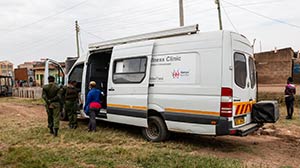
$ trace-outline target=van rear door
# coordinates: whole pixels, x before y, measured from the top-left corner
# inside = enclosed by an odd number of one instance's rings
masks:
[[[121,45],[114,47],[113,50],[108,81],[107,104],[107,116],[110,121],[133,125],[147,127],[148,94],[150,73],[150,68],[152,56],[153,48],[153,41],[145,41],[143,42],[139,42]]]
[[[65,73],[62,67],[59,62],[56,61],[51,59],[46,59],[45,64],[44,78],[43,85],[48,84],[48,77],[51,75],[55,77],[55,83],[57,83],[59,85],[65,85]]]
[[[232,127],[239,127],[247,124],[251,122],[251,110],[253,102],[255,102],[256,94],[256,86],[255,67],[252,55],[253,50],[248,40],[244,37],[236,33],[232,33],[232,44],[233,52],[232,50],[233,56],[233,66],[234,64],[233,73],[233,118]]]

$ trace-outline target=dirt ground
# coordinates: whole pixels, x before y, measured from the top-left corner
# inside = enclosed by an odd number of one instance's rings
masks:
[[[275,124],[269,124],[264,126],[264,128],[252,135],[245,137],[235,137],[231,136],[213,137],[186,135],[181,135],[165,143],[174,143],[174,141],[179,143],[184,141],[195,146],[200,146],[194,153],[204,155],[208,154],[222,158],[235,158],[239,159],[248,167],[277,167],[286,166],[299,167],[300,163],[300,124],[293,124],[298,122],[300,122],[298,115],[291,123],[286,123],[285,119]],[[20,104],[5,102],[0,102],[0,119],[9,118],[9,121],[17,123],[20,127],[21,130],[29,127],[33,127],[37,124],[46,124],[46,115],[44,107],[41,105],[36,105]],[[5,147],[0,141],[0,150]],[[10,126],[8,122],[6,126]]]

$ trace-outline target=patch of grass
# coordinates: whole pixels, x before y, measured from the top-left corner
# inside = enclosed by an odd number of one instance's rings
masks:
[[[201,157],[185,154],[183,154],[179,151],[173,151],[169,152],[163,151],[158,151],[150,154],[150,155],[138,157],[137,159],[137,163],[142,167],[147,168],[155,168],[159,167],[164,168],[181,167],[190,168],[212,168],[210,167],[219,168],[236,168],[241,167],[241,165],[240,161],[232,159],[222,159],[210,156]]]
[[[280,112],[280,117],[276,124],[276,125],[285,126],[283,127],[288,127],[292,125],[300,126],[299,117],[300,117],[299,112],[300,109],[296,107],[294,109],[293,119],[291,120],[289,120],[285,119],[285,118],[287,114],[285,104],[283,105],[281,105],[279,110]]]
[[[222,159],[210,156],[199,156],[192,154],[190,154],[180,150],[173,150],[154,148],[150,150],[148,146],[138,150],[135,148],[128,148],[116,146],[112,144],[110,147],[87,147],[83,149],[76,145],[63,147],[59,144],[57,144],[50,148],[31,146],[15,146],[9,147],[5,154],[0,157],[0,166],[3,167],[82,167],[82,165],[89,165],[92,167],[142,167],[147,168],[166,167],[202,167],[206,168],[213,167],[219,168],[228,167],[242,167],[240,160],[230,159]]]
[[[293,125],[300,126],[299,117],[300,119],[299,107],[300,109],[300,95],[297,95],[295,96],[294,109],[293,119],[291,120],[286,120],[285,118],[287,114],[287,112],[283,93],[273,93],[261,92],[263,93],[259,93],[258,98],[259,101],[264,100],[274,100],[278,101],[279,105],[280,118],[276,124],[278,125],[285,126],[289,126]]]
[[[276,100],[279,104],[281,106],[285,106],[285,102],[284,93],[273,93],[263,92],[259,92],[258,95],[258,101],[265,100]],[[295,103],[294,101],[295,107],[300,107],[300,95],[295,95]]]
[[[44,105],[44,103],[43,99],[34,99],[26,98],[10,97],[1,97],[0,100],[0,102],[9,102],[21,104],[34,105]]]
[[[3,156],[5,158],[1,159],[0,166],[7,167],[42,167],[53,167],[54,165],[73,167],[77,165],[76,162],[64,154],[60,153],[63,151],[56,152],[50,149],[42,149],[37,147],[33,147],[22,146],[18,147],[11,147],[9,148],[7,153]]]
[[[242,163],[238,160],[232,159],[222,159],[211,156],[205,156],[192,152],[199,150],[199,147],[182,143],[169,142],[163,143],[150,143],[139,137],[132,136],[126,131],[121,131],[106,125],[98,125],[98,132],[90,133],[85,130],[86,126],[86,122],[79,122],[79,128],[75,130],[66,129],[67,123],[64,122],[57,138],[52,137],[48,132],[48,129],[37,123],[37,126],[23,130],[17,129],[17,126],[13,125],[15,127],[1,132],[0,137],[0,144],[3,143],[8,147],[1,151],[0,160],[0,167],[102,167],[106,168],[117,167],[126,167],[130,168],[145,167],[241,167]]]
[[[97,132],[93,133],[87,132],[87,121],[79,121],[79,127],[75,130],[71,130],[67,128],[67,122],[61,122],[61,127],[59,131],[59,135],[56,139],[50,134],[45,122],[47,121],[33,120],[30,126],[26,126],[20,127],[17,119],[9,117],[2,119],[0,115],[0,167],[101,167],[105,167],[109,168],[113,167],[132,168],[181,167],[194,168],[199,167],[204,168],[213,167],[217,168],[228,167],[238,168],[243,166],[243,161],[232,158],[226,158],[226,153],[237,153],[241,152],[253,154],[253,147],[235,143],[218,138],[181,134],[167,142],[153,143],[145,141],[141,136],[140,130],[136,127],[114,124],[103,122],[98,122],[97,128]],[[31,105],[39,104],[38,101],[27,100],[16,98],[1,98],[0,102],[10,102]],[[214,151],[225,154],[225,158],[219,158],[213,155]],[[212,151],[208,154],[204,153],[200,151]]]

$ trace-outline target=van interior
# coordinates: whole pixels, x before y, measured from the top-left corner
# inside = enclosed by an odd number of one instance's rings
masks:
[[[107,105],[106,101],[107,87],[108,78],[109,68],[110,61],[112,52],[112,47],[111,49],[101,50],[91,53],[91,54],[88,61],[86,79],[86,94],[88,93],[89,87],[89,82],[91,81],[95,81],[97,85],[97,88],[103,91],[104,92],[104,96],[101,96],[102,103],[101,101],[102,108],[106,109]]]

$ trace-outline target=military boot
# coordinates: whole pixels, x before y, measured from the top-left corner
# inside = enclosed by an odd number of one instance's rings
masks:
[[[49,128],[50,132],[48,133],[53,134],[54,134],[53,127]]]
[[[56,137],[58,135],[58,131],[59,129],[58,128],[54,128],[54,136]]]

